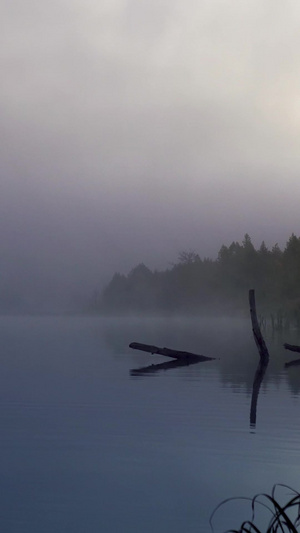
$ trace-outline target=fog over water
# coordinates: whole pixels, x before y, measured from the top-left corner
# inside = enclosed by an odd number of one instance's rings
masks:
[[[269,247],[278,242],[282,247],[292,232],[299,233],[300,51],[300,4],[291,0],[284,2],[249,0],[238,2],[209,1],[129,0],[98,1],[68,0],[0,2],[2,26],[0,105],[1,120],[0,221],[1,262],[0,293],[9,308],[20,295],[28,308],[45,310],[77,302],[105,284],[116,270],[125,273],[142,261],[151,268],[165,269],[183,249],[194,249],[202,256],[215,257],[221,245],[240,240],[247,231],[257,246],[264,239]]]

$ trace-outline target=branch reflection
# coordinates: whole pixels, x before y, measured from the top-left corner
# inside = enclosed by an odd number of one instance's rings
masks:
[[[155,373],[164,370],[164,371],[175,368],[187,366],[200,363],[200,362],[204,362],[203,358],[195,356],[196,357],[189,357],[185,359],[178,360],[174,360],[162,363],[149,365],[148,366],[130,370],[130,376],[137,376],[147,374]]]

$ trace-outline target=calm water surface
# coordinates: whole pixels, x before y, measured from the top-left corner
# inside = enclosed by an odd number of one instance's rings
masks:
[[[283,342],[300,343],[295,332],[288,332],[282,337],[265,335],[271,357],[258,397],[255,424],[250,424],[252,386],[258,360],[258,354],[252,337],[250,320],[198,319],[193,320],[72,318],[13,318],[1,317],[0,321],[1,359],[0,420],[1,425],[0,474],[0,530],[6,533],[170,533],[193,533],[210,531],[209,516],[220,500],[233,496],[251,496],[261,491],[270,492],[274,483],[282,482],[300,490],[300,366],[284,370],[284,362],[296,358],[281,347]],[[187,350],[217,358],[213,361],[155,372],[136,372],[140,368],[165,362],[165,358],[131,350],[127,346],[134,341]],[[213,523],[217,532],[238,526],[240,521],[250,517],[250,506],[244,502],[234,502],[220,509]]]

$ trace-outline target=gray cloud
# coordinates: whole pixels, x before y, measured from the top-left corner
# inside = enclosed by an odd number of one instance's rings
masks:
[[[16,2],[0,2],[0,13],[3,26],[0,55],[2,75],[0,94],[1,167],[0,190],[2,265],[2,284],[19,283],[24,286],[57,287],[57,291],[81,287],[83,292],[108,279],[115,270],[126,270],[143,260],[151,267],[165,268],[183,248],[197,249],[201,255],[215,255],[222,243],[242,238],[248,231],[257,243],[264,238],[270,245],[277,241],[283,244],[292,231],[298,232],[300,101],[300,43],[299,30],[300,8],[298,3],[248,0],[242,3],[204,0],[147,2],[143,0],[82,1]]]

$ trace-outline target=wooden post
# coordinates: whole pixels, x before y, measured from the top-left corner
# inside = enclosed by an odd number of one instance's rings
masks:
[[[260,356],[261,362],[267,364],[269,360],[269,353],[263,337],[258,323],[256,311],[255,292],[252,288],[249,292],[249,298],[250,312],[252,324],[252,329],[254,337]]]
[[[252,329],[254,337],[260,356],[260,361],[257,368],[254,379],[253,386],[251,403],[250,414],[250,424],[253,429],[256,424],[257,403],[260,387],[262,382],[268,365],[269,359],[269,353],[260,329],[257,318],[256,309],[255,296],[255,292],[252,288],[249,292],[249,298],[250,312],[252,324]]]

